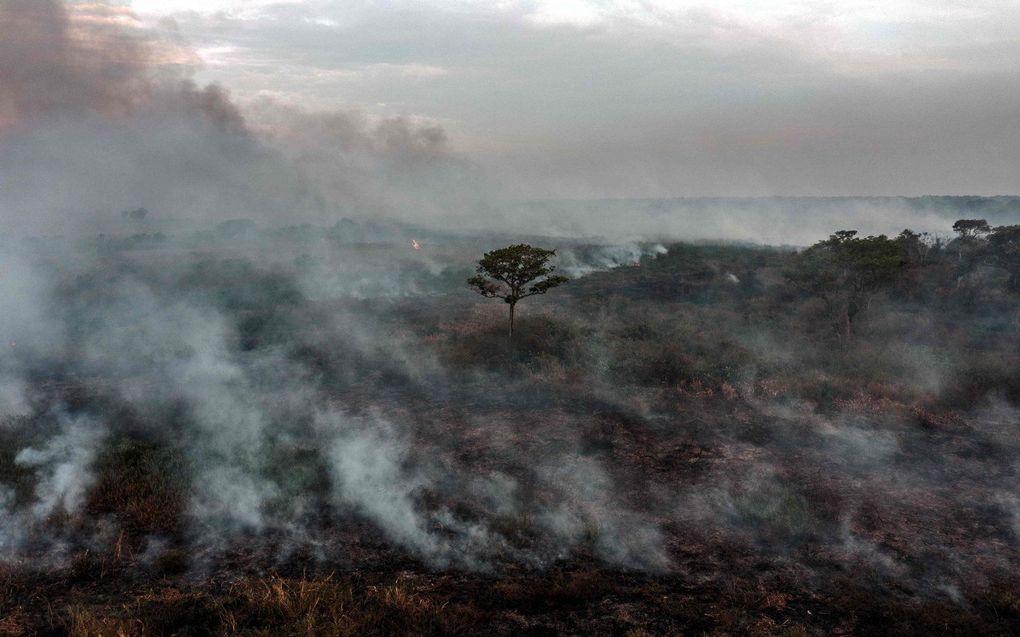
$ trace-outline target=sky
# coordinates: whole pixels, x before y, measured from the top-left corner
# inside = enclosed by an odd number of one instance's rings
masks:
[[[267,98],[315,110],[357,110],[372,116],[405,115],[439,123],[448,134],[453,148],[530,196],[572,198],[723,195],[1016,194],[1020,143],[1020,1],[879,0],[720,2],[645,0],[392,0],[375,2],[327,0],[134,0],[131,7],[144,21],[173,30],[194,47],[202,65],[198,78],[223,84],[241,103]]]
[[[350,213],[404,214],[425,207],[469,212],[486,200],[580,199],[726,196],[983,195],[1020,194],[1020,0],[666,1],[662,0],[0,0],[0,205],[21,219],[142,205],[217,214],[303,210],[324,217]]]

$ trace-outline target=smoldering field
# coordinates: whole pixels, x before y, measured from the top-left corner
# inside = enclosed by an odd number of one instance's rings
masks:
[[[195,82],[196,58],[170,24],[145,28],[121,4],[0,0],[0,634],[339,634],[758,633],[1016,633],[1020,609],[1018,582],[1017,402],[1020,398],[1015,260],[1009,246],[984,262],[984,244],[903,240],[903,267],[868,303],[850,338],[834,328],[826,299],[805,292],[788,273],[802,257],[782,244],[808,245],[843,227],[894,234],[904,227],[947,235],[958,218],[987,218],[993,226],[1017,223],[1017,198],[703,200],[527,203],[459,156],[438,123],[410,116],[377,119],[354,110],[315,114],[268,99],[241,105],[224,88]],[[505,306],[471,294],[464,283],[482,251],[520,241],[558,249],[556,263],[571,283],[521,304],[516,338],[505,337]]]
[[[3,389],[11,484],[5,486],[4,551],[12,557],[41,554],[59,564],[66,553],[124,531],[110,517],[89,515],[65,533],[37,533],[54,516],[75,516],[88,509],[92,494],[120,483],[118,476],[98,477],[96,470],[121,446],[139,444],[174,464],[147,466],[162,478],[160,501],[143,514],[161,518],[201,556],[255,535],[300,547],[327,546],[319,535],[347,516],[363,517],[380,536],[430,565],[490,570],[501,559],[547,565],[580,539],[592,511],[619,540],[603,547],[619,563],[665,564],[654,530],[614,505],[612,489],[598,489],[598,498],[553,497],[542,506],[521,495],[524,483],[499,468],[475,472],[457,462],[459,437],[435,438],[446,429],[436,407],[470,409],[477,404],[521,404],[521,381],[500,371],[448,365],[423,329],[442,332],[435,320],[458,322],[458,316],[435,315],[437,299],[463,311],[468,300],[460,288],[470,270],[464,246],[431,245],[417,252],[407,243],[346,243],[333,232],[313,241],[290,263],[243,254],[279,252],[281,239],[264,235],[206,240],[210,254],[179,250],[170,239],[141,250],[125,249],[106,237],[71,247],[58,242],[52,250],[12,247],[5,255],[3,285],[12,309],[4,324],[5,359]],[[529,465],[529,478],[572,492],[606,480],[600,465],[583,458],[573,479],[560,475],[563,451]],[[522,515],[537,516],[549,545],[517,548],[494,527]],[[565,269],[598,268],[665,247],[584,248]],[[456,516],[452,504],[468,507],[480,515]],[[155,546],[173,538],[157,535],[141,538]],[[121,493],[125,506],[147,506]],[[436,506],[426,507],[421,498],[430,493]],[[418,314],[431,315],[431,325],[419,322]],[[637,540],[622,537],[631,530],[640,531]]]
[[[801,295],[782,274],[798,256],[793,250],[738,245],[680,244],[589,245],[560,240],[559,263],[576,278],[564,288],[521,304],[518,335],[507,340],[503,305],[474,296],[464,285],[474,257],[506,239],[432,233],[415,251],[407,227],[348,223],[283,229],[233,223],[208,232],[10,240],[3,245],[0,463],[3,626],[8,632],[188,633],[281,631],[346,632],[698,631],[1011,632],[1018,618],[1017,363],[1016,302],[987,273],[958,281],[952,254],[905,277],[877,299],[851,341],[835,336],[815,300]]]

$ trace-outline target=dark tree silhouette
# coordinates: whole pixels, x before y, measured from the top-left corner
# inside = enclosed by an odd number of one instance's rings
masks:
[[[120,213],[125,219],[138,222],[143,221],[149,215],[149,211],[146,208],[142,207],[131,210],[125,210]]]
[[[962,239],[973,239],[985,234],[989,233],[992,229],[986,220],[982,219],[960,219],[955,222],[952,229],[959,234]]]
[[[959,236],[956,242],[958,260],[962,265],[965,250],[972,248],[979,243],[983,236],[991,232],[992,228],[985,219],[960,219],[955,222],[952,228]]]
[[[1020,292],[1020,225],[1008,225],[994,228],[987,236],[987,246],[985,251],[989,260],[992,264],[1005,270],[1009,274],[1008,285],[1008,290],[1012,292]]]
[[[515,306],[520,300],[532,296],[541,294],[568,281],[567,277],[554,274],[555,267],[547,262],[555,255],[555,250],[536,248],[526,244],[517,244],[485,253],[477,266],[477,275],[467,280],[468,284],[485,297],[503,299],[509,306],[509,336],[513,337]]]

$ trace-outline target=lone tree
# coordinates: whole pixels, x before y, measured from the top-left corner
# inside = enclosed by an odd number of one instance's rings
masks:
[[[969,249],[980,243],[984,236],[991,232],[992,228],[985,219],[960,219],[955,222],[952,228],[959,236],[957,240],[957,245],[958,261],[962,263],[965,249]]]
[[[526,244],[517,244],[485,253],[477,266],[477,274],[466,282],[484,297],[503,299],[509,306],[509,337],[513,336],[515,306],[521,299],[541,294],[568,281],[567,277],[554,274],[555,266],[548,264],[549,259],[555,256],[555,250],[536,248]]]

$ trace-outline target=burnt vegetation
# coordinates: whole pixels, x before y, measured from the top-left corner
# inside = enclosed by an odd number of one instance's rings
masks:
[[[218,238],[184,237],[112,246],[109,238],[52,246],[7,242],[5,267],[4,292],[22,305],[2,326],[7,349],[1,375],[10,406],[0,434],[0,634],[145,635],[557,634],[1015,634],[1020,628],[1020,436],[1020,228],[962,219],[947,237],[911,232],[888,238],[841,231],[803,251],[736,244],[668,244],[619,266],[577,277],[548,297],[536,293],[508,339],[503,308],[463,288],[481,241],[434,236],[419,255],[405,256],[406,244],[336,237],[338,229],[288,238],[247,226]],[[364,285],[344,287],[321,274],[334,266],[340,279],[362,278]],[[397,290],[390,296],[362,294],[364,289]],[[578,255],[600,248],[568,245]]]

